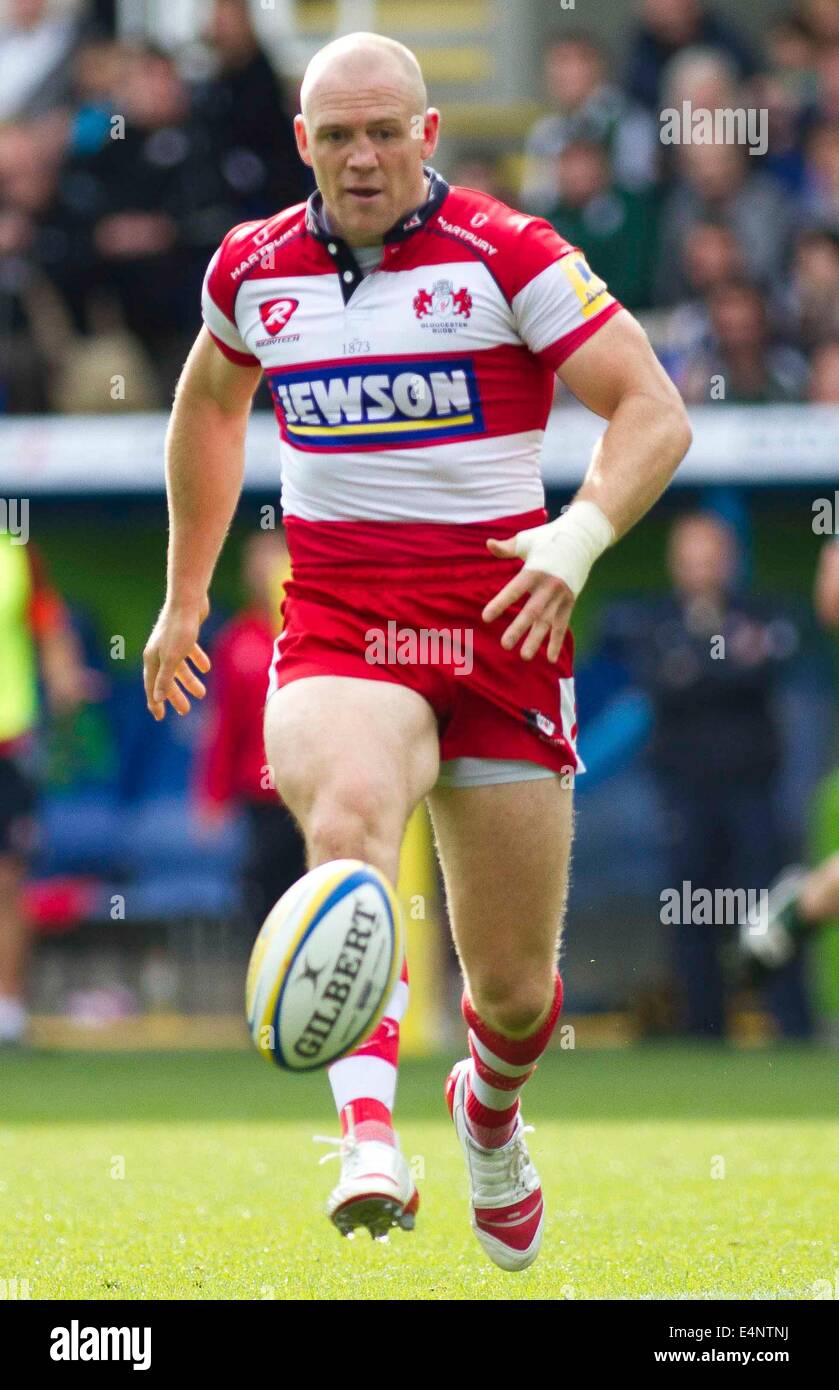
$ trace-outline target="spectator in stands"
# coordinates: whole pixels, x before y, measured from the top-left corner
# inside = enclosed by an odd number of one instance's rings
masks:
[[[695,109],[713,110],[735,106],[742,84],[736,63],[725,52],[708,47],[692,46],[681,51],[669,61],[662,74],[662,107],[680,108],[686,101]]]
[[[815,95],[813,109],[816,118],[828,122],[839,122],[839,37],[835,36],[830,40],[816,44],[814,55]]]
[[[605,280],[613,294],[630,310],[646,308],[651,304],[656,251],[655,207],[650,193],[632,193],[613,181],[607,149],[590,141],[574,140],[565,146],[558,158],[561,198],[548,212],[549,219],[563,237],[582,249],[596,273]]]
[[[684,396],[691,404],[723,399],[729,403],[750,404],[801,401],[806,396],[807,362],[796,350],[773,341],[766,300],[759,288],[744,279],[717,286],[709,295],[710,345],[687,364],[680,386]]]
[[[543,215],[564,191],[557,184],[557,158],[570,142],[581,140],[605,145],[609,153],[616,181],[629,190],[646,190],[656,179],[659,148],[657,123],[609,79],[605,52],[598,41],[587,34],[558,34],[548,41],[543,66],[545,92],[553,111],[534,125],[527,138],[521,192],[522,206]]]
[[[689,47],[699,45],[719,50],[730,57],[740,77],[750,77],[755,71],[754,58],[748,46],[737,30],[709,9],[703,0],[640,0],[639,9],[640,21],[630,42],[627,70],[627,84],[630,94],[657,115],[662,105],[662,80],[664,71],[673,56]]]
[[[839,7],[834,0],[799,0],[794,14],[803,24],[817,46],[839,41]]]
[[[803,114],[805,105],[790,82],[773,73],[761,73],[749,85],[744,103],[747,107],[766,112],[768,147],[765,154],[760,157],[761,170],[772,175],[790,196],[797,197],[804,183],[805,163],[803,140]]]
[[[260,46],[254,30],[247,0],[213,0],[207,34],[218,67],[213,78],[196,90],[196,113],[209,127],[214,154],[236,211],[231,222],[263,217],[306,198],[311,190],[308,173],[298,157],[292,124],[282,84]]]
[[[743,277],[745,270],[744,258],[735,234],[729,226],[717,219],[697,223],[688,230],[683,251],[684,273],[689,297],[663,315],[656,315],[647,320],[647,329],[657,353],[671,376],[679,382],[683,379],[687,363],[709,347],[711,336],[711,325],[708,307],[709,296],[718,287]]]
[[[684,263],[686,279],[691,293],[695,296],[703,296],[744,271],[744,258],[742,249],[733,230],[722,221],[710,219],[696,224],[689,229],[684,251]]]
[[[121,82],[127,55],[125,48],[114,41],[95,35],[82,43],[76,52],[72,70],[73,78],[72,102],[73,108],[67,144],[67,154],[80,156],[91,155],[100,150],[112,135],[112,116],[121,114]]]
[[[741,85],[736,64],[725,52],[706,47],[692,46],[681,51],[669,61],[662,75],[662,111],[682,113],[686,106],[692,111],[713,111],[735,107],[739,104]],[[678,174],[678,152],[685,140],[674,145],[663,142],[663,172],[667,183]]]
[[[811,128],[806,141],[806,158],[802,204],[804,218],[809,224],[829,229],[839,235],[839,121],[820,121]]]
[[[839,336],[821,344],[812,355],[808,394],[807,399],[812,404],[839,405]]]
[[[61,12],[47,0],[9,0],[9,17],[0,30],[0,122],[32,118],[54,110],[66,101],[70,91],[72,54],[78,35],[77,25],[64,6]]]
[[[39,123],[17,123],[0,127],[0,412],[31,412],[49,408],[49,380],[30,301],[33,289],[44,276],[44,266],[57,247],[41,232],[40,217],[53,200],[56,183],[56,159]]]
[[[209,688],[208,731],[198,769],[199,814],[210,829],[235,808],[243,809],[246,818],[247,846],[243,888],[244,911],[249,924],[257,929],[277,899],[305,872],[303,841],[289,811],[280,803],[266,764],[262,732],[262,714],[274,642],[280,626],[279,610],[289,569],[288,553],[283,534],[264,530],[249,537],[244,547],[242,577],[248,596],[248,606],[222,629],[212,647],[213,672]]]
[[[671,531],[667,556],[674,592],[658,603],[624,605],[606,619],[612,645],[653,704],[653,730],[649,756],[667,815],[669,867],[667,885],[681,893],[686,882],[694,889],[767,889],[784,861],[785,850],[773,802],[782,751],[774,704],[779,676],[800,645],[797,629],[782,609],[746,594],[738,585],[739,554],[732,530],[711,513],[681,516]],[[721,947],[734,939],[733,925],[682,922],[667,926],[678,987],[682,1029],[691,1036],[721,1040],[725,1035],[724,996]],[[766,997],[784,1036],[806,1036],[812,1026],[800,953],[768,982]]]
[[[27,412],[51,409],[97,413],[104,410],[149,409],[165,402],[154,369],[137,340],[119,320],[117,306],[93,291],[95,263],[88,230],[75,211],[73,178],[57,175],[54,157],[41,122],[0,129],[0,411]],[[114,365],[118,364],[125,390],[114,394]]]
[[[128,50],[120,77],[120,107],[125,119],[93,153],[72,155],[61,169],[54,203],[42,220],[42,233],[54,252],[46,268],[70,305],[79,330],[91,331],[91,304],[104,296],[117,307],[126,326],[141,342],[157,366],[162,402],[170,395],[194,330],[202,280],[211,251],[235,219],[227,202],[211,140],[205,128],[190,115],[189,94],[170,56],[148,46]]]
[[[750,277],[769,288],[781,279],[790,248],[795,218],[789,200],[776,180],[756,167],[758,160],[749,155],[743,146],[728,144],[691,144],[678,147],[678,179],[666,198],[661,215],[657,281],[657,301],[669,305],[685,298],[689,290],[684,268],[683,249],[689,230],[699,222],[715,219],[733,227]]]
[[[784,84],[794,95],[799,105],[803,107],[812,103],[815,98],[816,84],[815,74],[816,48],[812,34],[799,15],[782,13],[774,18],[768,28],[766,44],[769,71],[783,79]]]
[[[481,151],[465,151],[458,160],[451,172],[450,182],[456,185],[471,188],[488,194],[509,205],[516,205],[515,188],[507,182],[503,163]]]
[[[839,918],[839,852],[834,852],[813,867],[794,864],[786,867],[771,886],[762,931],[754,936],[749,928],[742,932],[741,941],[745,954],[763,971],[777,969],[806,939]],[[827,631],[839,631],[839,536],[834,536],[821,547],[814,585],[813,598],[816,615]],[[820,349],[821,355],[830,352],[833,359],[833,398],[826,403],[839,404],[839,341]]]
[[[802,349],[808,351],[823,341],[839,337],[839,232],[813,230],[802,234],[798,241],[788,279],[780,288],[778,299],[779,315],[787,325],[790,335]]]
[[[61,600],[45,579],[41,561],[21,530],[16,536],[6,529],[0,530],[0,1046],[23,1043],[27,1025],[26,978],[30,944],[29,930],[20,900],[27,866],[34,844],[35,787],[29,769],[38,714],[38,672],[39,668],[49,708],[57,714],[71,710],[87,699],[92,689],[78,643]]]

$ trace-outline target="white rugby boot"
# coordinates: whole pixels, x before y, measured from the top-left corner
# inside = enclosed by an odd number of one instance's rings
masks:
[[[498,1148],[485,1148],[475,1142],[468,1130],[465,1109],[466,1084],[471,1061],[466,1059],[457,1063],[447,1079],[445,1091],[447,1102],[466,1161],[471,1191],[471,1224],[479,1243],[494,1262],[507,1271],[522,1271],[535,1261],[541,1248],[544,1223],[544,1207],[539,1177],[530,1159],[524,1136],[533,1129],[524,1125],[519,1114],[515,1131],[509,1142]]]
[[[394,1226],[408,1231],[414,1228],[419,1196],[406,1159],[398,1148],[377,1139],[357,1140],[353,1127],[342,1139],[315,1136],[315,1141],[335,1144],[335,1150],[321,1159],[321,1164],[340,1156],[341,1175],[326,1204],[326,1214],[343,1236],[351,1236],[358,1227],[366,1227],[373,1239],[384,1239]]]

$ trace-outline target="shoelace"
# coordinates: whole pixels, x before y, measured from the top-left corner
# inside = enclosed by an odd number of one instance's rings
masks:
[[[334,1145],[334,1151],[323,1156],[319,1159],[319,1166],[335,1158],[340,1158],[342,1162],[351,1160],[359,1156],[359,1146],[356,1136],[354,1113],[352,1106],[347,1106],[349,1127],[346,1134],[340,1137],[317,1135],[313,1136],[313,1142]]]
[[[524,1142],[524,1135],[534,1132],[534,1125],[524,1125],[517,1133],[512,1147],[511,1168],[511,1176],[514,1183],[525,1188],[527,1192],[535,1191],[539,1184],[538,1176],[532,1164]]]
[[[333,1159],[339,1158],[343,1161],[355,1157],[358,1153],[359,1147],[353,1133],[349,1132],[346,1136],[338,1137],[317,1135],[313,1136],[313,1142],[334,1145],[333,1151],[322,1156],[319,1160],[319,1166]]]
[[[526,1134],[534,1132],[533,1125],[523,1126],[517,1132],[509,1146],[503,1149],[481,1149],[473,1145],[470,1160],[474,1180],[487,1205],[500,1205],[536,1190],[539,1186],[539,1179],[528,1154],[524,1140]]]

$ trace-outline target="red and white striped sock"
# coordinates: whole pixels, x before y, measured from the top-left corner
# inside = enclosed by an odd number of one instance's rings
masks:
[[[403,961],[401,975],[394,988],[381,1022],[370,1038],[354,1052],[329,1066],[328,1073],[335,1103],[340,1115],[342,1136],[352,1128],[358,1140],[378,1140],[395,1146],[392,1115],[396,1089],[400,1024],[408,1004],[408,984],[407,961]]]
[[[538,1031],[523,1039],[511,1040],[493,1031],[479,1018],[465,990],[462,999],[462,1012],[469,1029],[469,1044],[472,1061],[467,1080],[465,1109],[468,1128],[475,1142],[486,1148],[500,1147],[512,1139],[518,1115],[520,1091],[536,1068],[536,1063],[545,1050],[556,1025],[562,1004],[563,992],[561,977],[557,971],[553,1003],[549,1015]]]

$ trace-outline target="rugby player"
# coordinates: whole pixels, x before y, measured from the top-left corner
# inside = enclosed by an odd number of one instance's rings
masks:
[[[804,940],[839,917],[839,852],[834,852],[812,869],[801,865],[788,865],[769,887],[764,919],[755,922],[746,915],[740,925],[740,946],[746,961],[753,969],[748,973],[759,980],[761,976],[784,967]],[[817,569],[813,596],[817,616],[828,630],[839,630],[839,538],[834,537],[823,546]]]
[[[569,616],[596,558],[640,519],[664,490],[690,442],[683,402],[656,360],[643,331],[572,248],[549,225],[468,188],[449,187],[429,163],[438,142],[439,112],[428,108],[422,74],[411,51],[381,35],[353,34],[326,45],[307,67],[295,127],[301,159],[315,171],[317,190],[307,203],[232,229],[209,266],[204,293],[204,326],[189,356],[176,395],[167,442],[170,539],[165,603],[145,649],[144,679],[150,713],[187,712],[210,665],[198,642],[214,567],[239,496],[249,407],[262,373],[273,394],[281,436],[282,502],[293,567],[264,712],[266,751],[278,791],[301,825],[311,867],[344,856],[372,862],[395,882],[405,822],[423,797],[429,801],[465,987],[462,1001],[471,1055],[452,1070],[445,1090],[471,1181],[472,1227],[487,1254],[505,1269],[525,1268],[538,1255],[544,1219],[541,1187],[525,1144],[518,1096],[554,1030],[563,1000],[557,958],[571,843],[576,724]],[[342,1127],[342,1172],[327,1209],[339,1230],[411,1228],[419,1199],[392,1126],[400,1019],[408,999],[404,969],[381,1026],[366,1045],[329,1069]],[[546,522],[539,454],[557,376],[584,405],[608,422],[577,495],[560,519]],[[389,620],[410,631],[467,634],[470,663],[388,664],[375,657]]]

